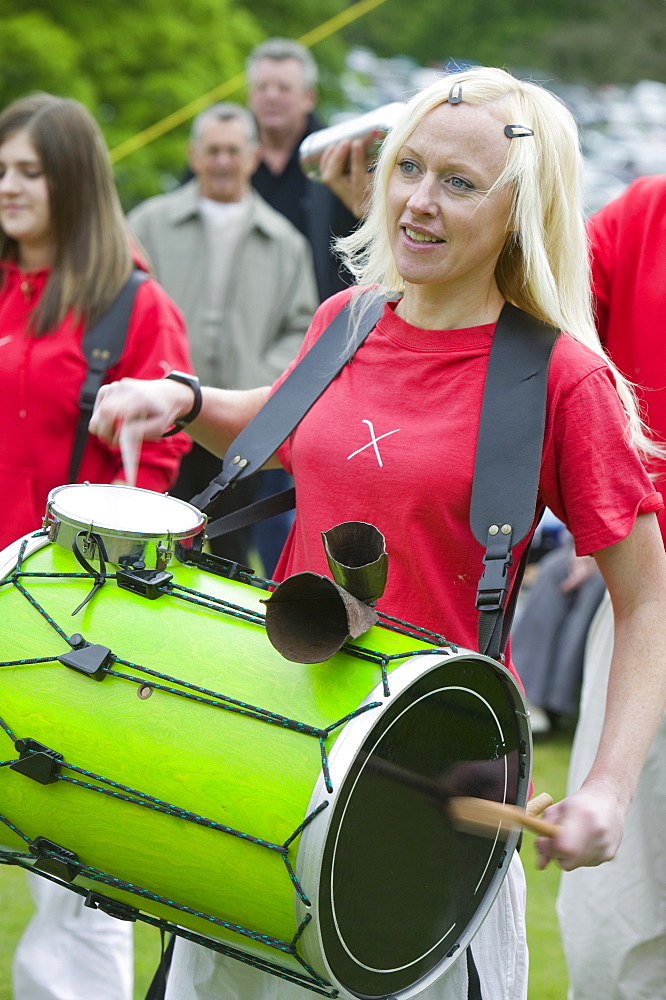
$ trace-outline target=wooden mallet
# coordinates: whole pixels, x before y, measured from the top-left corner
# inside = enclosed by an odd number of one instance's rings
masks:
[[[554,801],[548,793],[542,793],[530,801],[525,809],[518,806],[484,799],[464,796],[454,796],[449,799],[447,806],[450,819],[458,829],[487,836],[494,836],[498,830],[507,831],[519,827],[528,829],[541,836],[554,837],[558,831],[558,826],[537,817]]]

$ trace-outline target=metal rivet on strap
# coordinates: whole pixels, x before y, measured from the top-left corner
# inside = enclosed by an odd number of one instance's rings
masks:
[[[501,528],[501,532],[505,535],[506,535],[510,534],[512,530],[512,526],[509,524],[504,524]]]
[[[240,455],[236,455],[232,460],[232,464],[237,464],[240,462],[241,458],[241,456]]]
[[[248,460],[244,459],[241,459],[239,463],[239,467],[242,468],[246,467],[248,464]]]
[[[494,524],[490,526],[488,530],[490,535],[496,535],[499,531],[499,527]]]

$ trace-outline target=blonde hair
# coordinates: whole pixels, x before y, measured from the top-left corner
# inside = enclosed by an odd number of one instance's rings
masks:
[[[350,236],[337,240],[336,247],[360,287],[378,286],[378,293],[389,295],[404,292],[405,284],[395,266],[386,223],[389,182],[400,150],[427,113],[447,102],[451,94],[461,97],[463,103],[485,107],[498,121],[498,127],[517,124],[535,133],[509,141],[506,165],[492,189],[508,186],[512,192],[512,209],[505,242],[496,266],[495,279],[506,301],[568,333],[603,358],[613,372],[617,391],[628,417],[630,441],[646,456],[662,456],[662,450],[651,438],[639,415],[633,388],[609,360],[599,340],[592,313],[589,257],[582,205],[580,145],[576,121],[558,98],[538,85],[517,79],[497,68],[476,68],[445,76],[413,97],[383,143],[377,162],[370,210],[361,225]],[[359,319],[372,296],[356,294],[354,310]]]
[[[132,270],[132,259],[127,228],[113,178],[107,149],[100,130],[89,112],[77,101],[40,93],[14,101],[0,115],[0,145],[17,132],[26,133],[40,158],[47,184],[50,216],[55,244],[54,260],[44,292],[31,318],[32,328],[37,335],[43,335],[61,323],[70,310],[90,327],[101,317],[117,296]],[[18,259],[18,243],[0,230],[0,259]]]

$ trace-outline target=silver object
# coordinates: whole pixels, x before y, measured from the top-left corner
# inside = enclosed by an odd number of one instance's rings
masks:
[[[314,132],[305,137],[299,148],[300,167],[309,179],[321,183],[320,160],[324,150],[344,140],[365,139],[368,156],[371,160],[376,157],[384,139],[406,106],[400,102],[393,102],[361,115]]]
[[[175,542],[187,544],[203,530],[207,519],[201,511],[182,500],[164,494],[129,486],[85,483],[60,486],[50,491],[43,525],[51,541],[71,551],[75,539],[84,531],[77,544],[84,555],[92,556],[96,544],[92,535],[100,536],[105,547],[104,558],[112,563],[125,566],[143,563],[146,569],[163,569],[173,561]]]

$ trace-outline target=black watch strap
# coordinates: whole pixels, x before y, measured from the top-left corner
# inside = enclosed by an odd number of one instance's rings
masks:
[[[202,395],[198,376],[173,370],[165,377],[189,386],[194,391],[194,402],[192,407],[189,412],[174,422],[173,426],[163,433],[161,437],[166,437],[170,436],[181,431],[199,415],[202,405]]]

